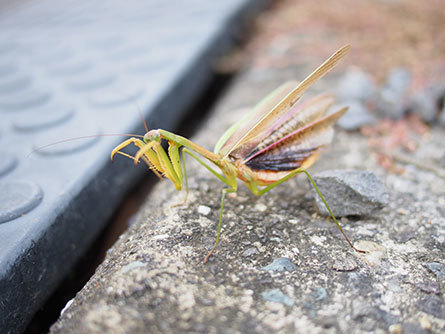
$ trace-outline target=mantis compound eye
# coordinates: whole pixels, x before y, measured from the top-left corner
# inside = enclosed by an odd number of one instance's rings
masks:
[[[143,139],[145,143],[148,143],[152,141],[159,141],[161,140],[161,136],[159,130],[150,130],[145,134]]]

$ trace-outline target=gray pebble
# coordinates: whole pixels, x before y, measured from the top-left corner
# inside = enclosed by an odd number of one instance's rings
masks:
[[[414,113],[418,115],[425,121],[430,123],[436,120],[438,113],[437,102],[436,98],[431,90],[425,90],[414,95],[411,99],[409,106],[409,110]]]
[[[402,67],[397,67],[390,71],[387,77],[386,86],[396,92],[403,94],[406,92],[409,87],[411,83],[412,77],[411,71],[409,69]]]
[[[394,119],[399,119],[403,117],[405,112],[405,98],[404,94],[402,94],[387,87],[383,87],[379,92],[377,103],[377,111],[380,115],[384,117],[388,117]]]
[[[417,234],[417,230],[413,228],[407,228],[403,230],[396,232],[395,233],[390,235],[391,238],[399,243],[405,243],[410,240],[414,238],[415,238],[416,234]]]
[[[324,300],[327,296],[327,292],[325,288],[321,287],[320,287],[311,291],[308,296],[311,299],[314,301],[319,301]]]
[[[291,260],[290,259],[286,257],[282,257],[282,258],[275,259],[273,262],[266,266],[260,269],[266,271],[282,272],[287,271],[291,272],[295,270],[297,268],[295,264],[291,262]]]
[[[314,176],[314,180],[318,187],[336,217],[355,215],[369,215],[385,206],[389,201],[389,195],[382,181],[378,179],[376,175],[369,171],[328,170]],[[324,215],[330,215],[323,202],[314,189],[311,189],[316,200],[316,204],[320,212]]]
[[[289,306],[293,306],[295,303],[295,301],[287,295],[282,292],[281,290],[277,289],[269,289],[261,293],[262,298],[268,301],[281,303],[286,305]]]
[[[249,248],[242,253],[243,258],[244,257],[248,257],[253,255],[258,254],[258,249],[255,247],[251,247]]]
[[[445,168],[445,153],[444,153],[441,158],[440,163],[441,167]]]
[[[436,317],[441,319],[445,319],[445,306],[443,302],[439,297],[435,296],[430,296],[420,300],[417,304],[418,308],[424,312],[432,315]]]
[[[415,323],[409,322],[407,322],[402,324],[402,333],[405,334],[427,334],[431,332],[423,328],[419,325]]]
[[[141,267],[145,267],[147,264],[144,263],[139,261],[134,261],[126,265],[122,268],[122,272],[125,273],[129,272],[130,271],[135,268]]]
[[[445,126],[445,102],[440,113],[439,118],[439,123],[443,126]]]
[[[360,129],[362,126],[374,124],[376,122],[376,118],[366,107],[363,103],[357,100],[349,100],[344,103],[344,106],[350,107],[343,117],[339,120],[337,124],[343,129],[351,131]]]
[[[342,260],[340,259],[336,259],[333,265],[333,269],[337,271],[351,271],[355,270],[358,266],[356,260],[350,257],[349,257]]]
[[[375,97],[376,89],[374,83],[369,75],[360,69],[356,68],[355,69],[349,70],[340,80],[339,86],[337,92],[337,96],[341,101],[356,100],[362,102],[372,101]]]
[[[404,115],[406,108],[405,96],[411,83],[411,72],[404,68],[395,68],[388,75],[387,80],[379,92],[377,100],[377,110],[382,116],[389,117],[393,119],[400,119]]]
[[[440,287],[438,283],[433,281],[429,281],[425,282],[420,282],[415,284],[415,286],[419,288],[422,291],[426,293],[439,295],[438,294],[440,293]]]
[[[431,262],[426,264],[427,267],[431,272],[435,274],[438,279],[444,279],[445,277],[445,265],[442,264],[437,262]]]

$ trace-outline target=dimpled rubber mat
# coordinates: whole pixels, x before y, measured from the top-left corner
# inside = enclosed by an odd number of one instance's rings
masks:
[[[211,76],[212,63],[226,50],[232,41],[232,34],[261,6],[259,1],[237,0],[214,1],[202,0],[178,1],[107,0],[73,1],[16,1],[0,7],[0,332],[18,332],[24,329],[28,320],[99,232],[126,192],[146,170],[140,166],[135,168],[130,160],[119,157],[110,163],[110,151],[123,137],[92,137],[57,144],[29,153],[42,146],[68,138],[91,135],[119,133],[144,133],[138,108],[152,126],[173,129],[183,112],[202,91]]]

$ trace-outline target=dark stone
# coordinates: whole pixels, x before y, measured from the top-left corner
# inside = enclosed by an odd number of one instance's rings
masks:
[[[436,296],[430,296],[420,300],[417,304],[418,308],[424,312],[432,315],[436,317],[441,319],[445,319],[445,306],[443,303],[442,299]]]
[[[364,102],[371,101],[375,98],[376,89],[375,85],[371,77],[366,73],[360,69],[356,68],[357,69],[350,70],[341,78],[337,92],[337,96],[341,101],[354,100]]]
[[[387,77],[386,86],[393,90],[394,91],[402,93],[405,93],[409,87],[411,83],[412,77],[412,75],[409,69],[401,67],[399,67],[392,70],[391,70]]]
[[[271,290],[266,290],[261,293],[262,298],[268,301],[281,303],[286,305],[289,306],[293,306],[295,303],[295,301],[287,295],[282,292],[281,290],[277,289],[269,289]]]
[[[258,254],[258,249],[255,247],[251,247],[249,248],[242,253],[243,258],[244,257],[247,257]]]
[[[404,243],[412,239],[416,236],[417,232],[417,230],[408,228],[407,229],[397,232],[395,232],[391,234],[391,238],[399,243]]]
[[[318,174],[314,176],[314,180],[335,216],[339,217],[344,216],[355,215],[360,216],[365,215],[369,215],[382,208],[389,202],[389,195],[383,183],[377,177],[374,173],[367,171],[330,170]],[[317,206],[320,212],[324,215],[330,215],[323,202],[314,189],[313,193],[315,197]]]
[[[429,262],[431,263],[427,263],[426,266],[429,270],[430,271],[435,274],[437,278],[441,280],[445,278],[445,265],[442,264],[437,262]]]
[[[326,289],[322,287],[318,287],[310,292],[308,295],[309,299],[315,302],[323,300],[327,297],[327,293]]]
[[[438,113],[437,101],[436,98],[431,90],[425,90],[414,95],[411,99],[409,106],[409,110],[417,114],[425,121],[430,123],[436,120]]]
[[[333,265],[333,269],[337,271],[352,271],[356,269],[358,265],[354,258],[350,257],[343,259],[336,259]]]
[[[342,128],[346,130],[350,130],[351,131],[360,129],[363,125],[370,125],[375,123],[377,118],[369,111],[363,103],[357,100],[349,100],[342,104],[342,105],[350,107],[345,114],[339,121],[337,124]]]
[[[436,295],[440,294],[440,287],[438,283],[433,281],[427,281],[425,282],[420,282],[415,284],[415,286],[419,288],[422,291],[431,294],[436,294]]]
[[[402,117],[406,109],[405,104],[405,96],[411,83],[411,73],[409,70],[402,68],[396,68],[389,73],[386,82],[379,92],[377,102],[377,109],[380,114],[385,117],[389,117],[394,119],[398,119]]]
[[[291,272],[295,270],[297,268],[295,264],[291,262],[292,261],[288,258],[284,257],[276,259],[273,262],[266,266],[260,269],[262,270],[269,271],[282,272],[287,271]]]
[[[405,334],[424,334],[431,333],[419,325],[415,323],[409,322],[402,324],[402,333]]]

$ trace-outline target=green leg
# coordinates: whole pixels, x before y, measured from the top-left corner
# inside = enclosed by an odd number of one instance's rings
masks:
[[[196,156],[193,152],[186,148],[183,148],[183,153],[187,153],[197,160],[197,161],[202,165],[214,175],[224,183],[231,187],[233,187],[233,181],[231,184],[230,180],[224,177],[213,169],[207,164]]]
[[[298,168],[291,173],[274,183],[260,190],[258,188],[255,184],[248,185],[249,189],[256,195],[260,196],[297,174],[302,172],[305,173],[312,185],[315,189],[317,193],[320,197],[335,223],[342,234],[350,246],[352,248],[356,251],[360,253],[367,253],[366,251],[360,250],[353,246],[352,242],[349,239],[343,230],[326,201],[324,197],[321,193],[316,184],[306,169],[302,168]]]
[[[184,173],[184,177],[185,185],[186,194],[185,198],[184,203],[187,201],[189,190],[188,184],[188,180],[186,171],[185,154],[185,147],[182,151],[182,161]]]
[[[208,261],[210,257],[214,252],[218,244],[220,238],[222,223],[224,204],[225,197],[227,193],[231,193],[236,192],[236,188],[224,188],[222,191],[221,204],[217,234],[215,243],[213,247],[204,259],[203,263],[206,264]]]
[[[187,153],[197,160],[203,166],[219,179],[231,188],[224,188],[222,191],[221,205],[217,233],[216,240],[214,246],[204,259],[204,264],[206,263],[215,250],[220,238],[222,223],[224,204],[225,197],[227,193],[231,193],[236,192],[237,189],[236,176],[230,176],[225,175],[225,177],[220,174],[199,158],[192,152],[188,148],[183,148],[183,162],[185,159],[185,153]],[[185,164],[184,166],[184,175],[187,185],[187,178],[185,170]]]

